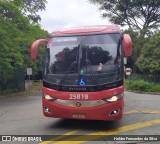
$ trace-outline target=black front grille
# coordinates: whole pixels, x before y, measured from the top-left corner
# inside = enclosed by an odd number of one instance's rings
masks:
[[[65,85],[59,86],[57,85],[44,80],[43,82],[43,86],[48,88],[60,91],[75,92],[91,92],[105,90],[115,88],[123,85],[123,80],[119,80],[114,82],[101,85],[95,85],[79,86],[73,86],[67,85],[63,86]]]

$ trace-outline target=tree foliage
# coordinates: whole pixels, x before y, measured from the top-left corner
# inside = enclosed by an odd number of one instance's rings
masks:
[[[142,48],[140,57],[137,60],[136,64],[139,69],[144,73],[155,74],[159,74],[160,72],[160,40],[159,42],[160,38],[160,31],[158,32],[156,32],[152,37],[148,38],[147,39],[147,40]]]
[[[19,50],[18,49],[18,42],[21,37],[22,37],[23,33],[22,34],[22,29],[26,27],[26,21],[18,10],[13,4],[4,2],[0,2],[0,14],[1,12],[0,19],[0,24],[1,22],[0,29],[0,40],[1,38],[0,45],[0,71],[1,79],[3,78],[7,79],[12,77],[14,69],[14,67],[21,67],[23,64],[23,60],[22,55],[21,55]]]
[[[23,15],[23,14],[15,4],[10,2],[4,1],[0,1],[0,88],[2,88],[6,86],[8,80],[12,79],[14,76],[14,72],[16,69],[23,68],[32,67],[35,74],[39,71],[40,67],[40,61],[37,61],[37,63],[32,62],[30,59],[30,46],[32,42],[36,39],[42,38],[46,38],[47,36],[47,32],[41,29],[39,25],[35,24],[31,24],[29,19]]]
[[[7,1],[11,3],[12,3],[19,8],[19,9],[23,14],[25,16],[32,22],[37,23],[41,20],[40,16],[38,14],[39,11],[45,10],[46,6],[47,0],[0,0],[3,1]]]
[[[88,0],[92,3],[97,4],[100,6],[100,10],[103,12],[102,16],[105,17],[109,18],[109,20],[115,24],[121,25],[122,26],[126,25],[129,26],[130,29],[134,28],[139,29],[139,30],[143,36],[150,30],[152,29],[156,29],[159,26],[160,22],[160,0]]]

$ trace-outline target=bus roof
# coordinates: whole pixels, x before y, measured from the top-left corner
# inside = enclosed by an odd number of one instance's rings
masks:
[[[97,25],[99,26],[95,25],[97,26],[88,26],[80,27],[72,28],[68,28],[57,31],[51,33],[52,36],[56,35],[57,36],[65,35],[78,34],[82,34],[93,33],[108,32],[120,32],[120,28],[118,26],[114,25]]]

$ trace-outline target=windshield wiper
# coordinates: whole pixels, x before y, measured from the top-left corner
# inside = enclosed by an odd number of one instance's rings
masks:
[[[68,75],[73,67],[75,66],[75,63],[76,65],[78,60],[79,54],[80,45],[78,45],[78,49],[76,57],[76,60],[72,62],[70,66],[62,78],[57,87],[59,91],[61,87],[65,80],[68,76]]]
[[[62,78],[59,84],[58,85],[58,89],[60,90],[61,85],[62,85],[70,72],[70,71],[75,65],[76,64],[78,63],[75,61],[73,61],[71,65],[68,69],[65,74]]]

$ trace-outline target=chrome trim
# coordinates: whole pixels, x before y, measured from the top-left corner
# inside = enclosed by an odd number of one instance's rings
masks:
[[[85,101],[71,100],[66,100],[56,99],[56,100],[52,102],[65,106],[80,108],[89,107],[98,106],[106,103],[108,103],[102,100],[93,100]],[[77,103],[80,103],[81,104],[80,107],[77,106]]]

